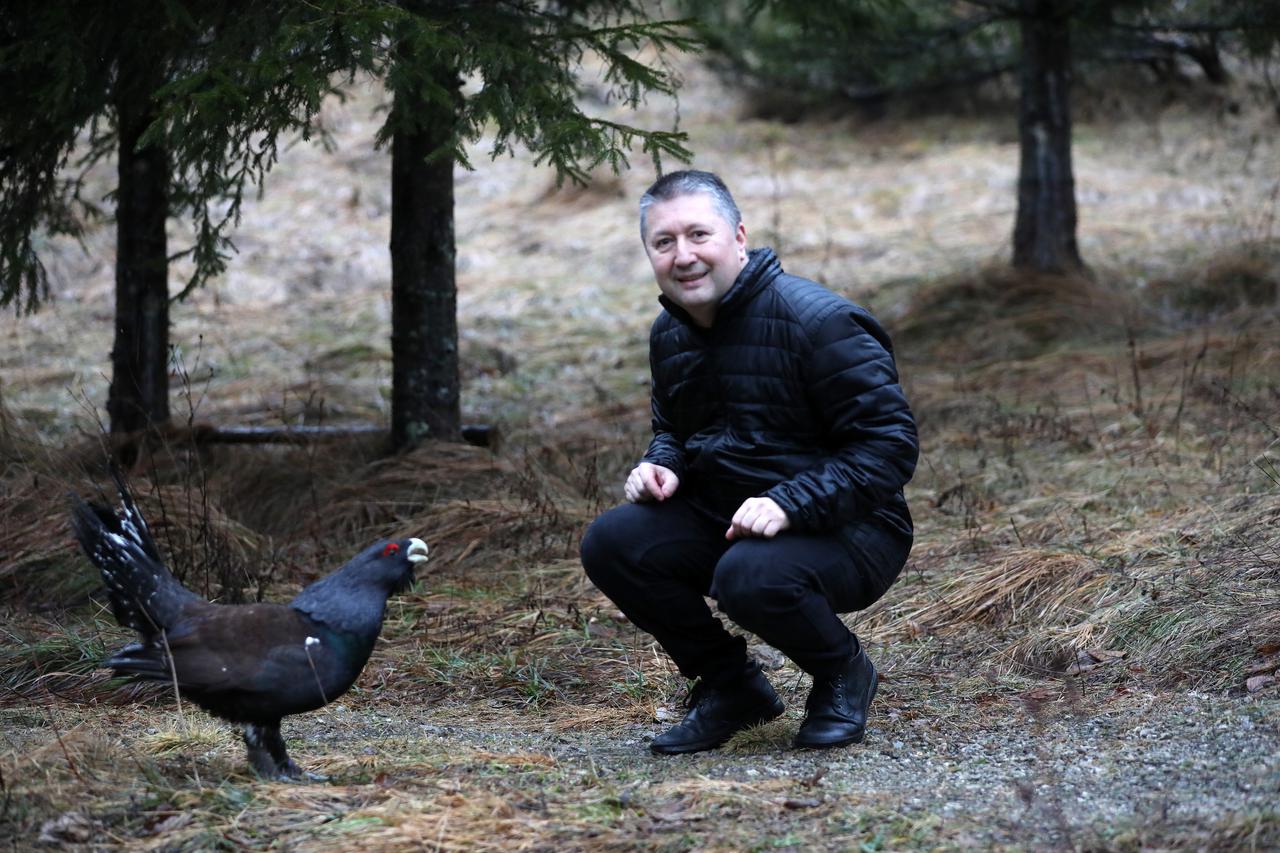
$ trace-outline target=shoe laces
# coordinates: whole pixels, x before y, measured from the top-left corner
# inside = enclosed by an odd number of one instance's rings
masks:
[[[806,710],[812,710],[814,706],[828,702],[843,704],[847,693],[847,686],[848,680],[847,673],[843,670],[834,675],[815,682],[806,702]]]
[[[690,688],[684,700],[684,707],[691,710],[699,705],[708,696],[711,691],[711,687],[703,680],[699,678]]]

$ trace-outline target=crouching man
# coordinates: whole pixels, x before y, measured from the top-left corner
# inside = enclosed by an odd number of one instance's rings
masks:
[[[899,383],[889,336],[866,311],[814,282],[786,274],[769,248],[749,249],[739,210],[721,178],[703,171],[679,171],[662,176],[640,199],[640,230],[665,308],[650,329],[653,442],[624,485],[627,503],[603,514],[589,527],[580,549],[586,573],[632,622],[655,637],[686,678],[697,679],[685,718],[650,743],[656,754],[680,754],[717,748],[739,730],[778,717],[785,708],[745,645],[709,609],[703,596],[713,597],[727,617],[781,651],[814,679],[795,746],[828,749],[861,741],[877,683],[876,669],[838,614],[866,608],[882,596],[899,575],[912,545],[913,527],[903,493],[918,458],[915,422]]]

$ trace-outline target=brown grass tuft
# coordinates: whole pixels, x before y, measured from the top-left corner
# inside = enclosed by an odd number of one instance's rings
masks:
[[[896,621],[885,628],[891,631],[909,623],[933,631],[947,631],[959,626],[984,625],[999,627],[1061,624],[1090,611],[1097,600],[1100,589],[1109,581],[1107,575],[1094,560],[1077,554],[1026,549],[1014,551],[990,564],[980,563],[951,576],[928,594],[928,601],[913,607],[908,603]]]
[[[1143,295],[1145,299],[1167,315],[1181,322],[1201,322],[1243,312],[1274,309],[1280,300],[1280,253],[1267,242],[1244,244],[1213,253],[1196,267],[1182,271],[1178,277],[1162,277],[1151,282]]]
[[[971,275],[950,277],[916,290],[902,316],[894,324],[896,346],[913,360],[923,359],[971,362],[1032,357],[1058,343],[1116,331],[1134,312],[1130,302],[1114,289],[1089,277],[1044,275],[1002,267],[989,267]]]

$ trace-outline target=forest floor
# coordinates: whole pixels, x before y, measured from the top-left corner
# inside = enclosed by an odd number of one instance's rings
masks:
[[[1277,849],[1280,841],[1280,250],[1277,246],[1280,152],[1274,107],[1242,81],[1226,93],[1180,84],[1084,89],[1075,143],[1081,250],[1092,274],[1060,279],[1007,271],[1018,162],[1012,108],[998,99],[935,111],[788,123],[753,116],[752,103],[691,63],[679,112],[700,166],[725,175],[742,206],[752,244],[777,247],[788,271],[816,278],[872,308],[889,326],[922,436],[922,462],[907,494],[917,521],[917,547],[899,583],[869,611],[848,617],[884,675],[864,744],[828,753],[790,749],[808,684],[772,648],[753,646],[789,706],[786,716],[698,757],[655,758],[646,741],[679,716],[684,685],[661,654],[584,580],[574,555],[584,524],[620,497],[621,478],[646,443],[646,332],[657,296],[636,236],[635,200],[654,174],[647,163],[584,188],[560,188],[525,155],[488,161],[484,138],[458,179],[459,313],[467,420],[497,425],[502,441],[492,450],[436,444],[387,460],[371,439],[299,448],[156,446],[133,475],[171,563],[201,593],[284,598],[379,535],[422,535],[434,556],[415,590],[392,601],[382,639],[356,688],[325,710],[285,721],[291,754],[330,782],[291,786],[252,779],[234,733],[158,689],[112,682],[95,664],[126,639],[100,603],[95,578],[65,530],[66,493],[104,483],[99,431],[111,342],[113,233],[108,222],[90,228],[81,247],[50,244],[53,301],[34,316],[0,318],[0,721],[0,846],[102,849],[476,850],[669,849]],[[239,251],[226,276],[173,307],[175,409],[180,422],[244,425],[386,423],[389,409],[388,156],[373,149],[376,91],[325,108],[335,150],[299,144],[286,152],[237,232]],[[639,121],[662,126],[671,106],[655,98]],[[91,186],[109,190],[110,167],[89,175]]]

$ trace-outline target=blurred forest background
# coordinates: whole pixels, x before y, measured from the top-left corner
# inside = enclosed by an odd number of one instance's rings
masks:
[[[580,2],[18,3],[0,26],[0,631],[0,838],[18,850],[40,843],[104,848],[368,849],[618,849],[1253,848],[1280,847],[1280,534],[1280,7],[1268,0],[860,0],[718,3]],[[647,330],[659,305],[637,232],[636,200],[656,174],[687,163],[722,174],[739,200],[752,245],[773,245],[788,271],[813,278],[870,308],[889,327],[922,437],[922,462],[909,492],[918,544],[899,584],[869,611],[848,616],[886,676],[865,747],[817,757],[787,750],[808,684],[771,648],[754,646],[792,710],[717,754],[666,763],[649,758],[642,739],[678,717],[683,680],[582,576],[575,550],[586,523],[615,501],[648,436]],[[335,707],[293,720],[298,761],[333,774],[332,784],[300,789],[247,778],[234,736],[158,688],[113,681],[97,664],[127,639],[105,607],[100,580],[69,535],[67,494],[104,491],[109,459],[125,465],[175,574],[217,601],[283,600],[378,537],[420,535],[433,558],[414,591],[393,601],[380,644],[356,688]]]

